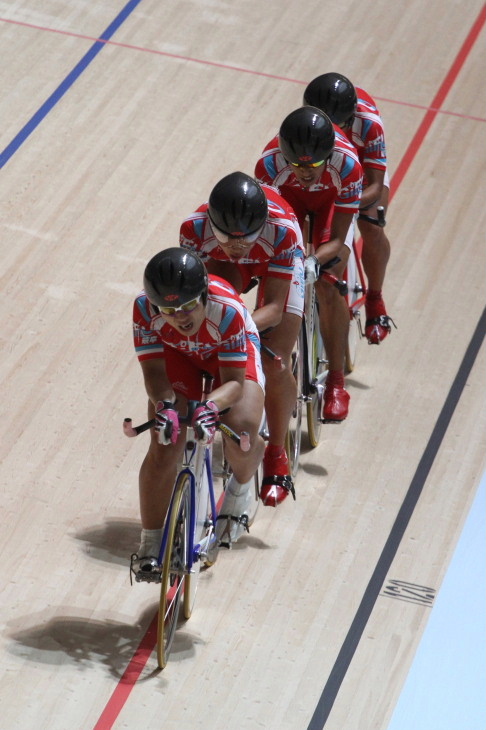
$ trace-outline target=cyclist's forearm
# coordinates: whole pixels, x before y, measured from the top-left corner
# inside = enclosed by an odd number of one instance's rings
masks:
[[[243,397],[243,385],[239,382],[235,380],[229,380],[223,383],[212,391],[210,395],[210,400],[217,404],[217,408],[221,411],[234,405]]]
[[[383,189],[383,185],[378,183],[373,183],[366,187],[363,191],[362,196],[360,202],[360,210],[366,210],[374,205],[379,203]]]
[[[316,250],[315,255],[320,265],[326,264],[330,261],[336,258],[342,259],[345,247],[343,243],[338,239],[331,239],[331,240],[323,244]]]
[[[175,403],[176,397],[175,393],[171,387],[163,388],[158,387],[154,388],[147,387],[146,383],[146,388],[147,394],[151,402],[156,406],[159,401],[163,401]]]
[[[281,306],[271,303],[270,304],[264,305],[252,313],[252,317],[259,331],[261,332],[269,328],[276,327],[281,321],[283,312]]]
[[[175,402],[176,397],[171,384],[167,376],[164,361],[158,359],[154,360],[142,361],[141,365],[144,379],[145,388],[148,396],[151,402],[156,405],[158,401],[168,401]]]

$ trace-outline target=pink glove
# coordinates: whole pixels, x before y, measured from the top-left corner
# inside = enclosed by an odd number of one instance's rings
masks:
[[[192,417],[191,425],[194,430],[196,438],[206,445],[213,441],[217,425],[219,421],[219,411],[217,405],[213,402],[209,400],[199,404],[196,408]]]
[[[167,401],[159,401],[156,406],[155,425],[155,430],[157,433],[158,443],[163,445],[176,444],[180,432],[180,428],[178,414],[174,407],[174,403]]]

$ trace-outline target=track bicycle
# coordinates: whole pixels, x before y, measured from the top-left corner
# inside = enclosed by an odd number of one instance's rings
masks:
[[[201,565],[209,566],[214,563],[217,549],[214,531],[217,515],[212,466],[212,454],[213,444],[205,444],[195,439],[193,429],[188,425],[182,465],[175,481],[163,530],[161,545],[158,557],[159,571],[154,572],[153,582],[160,583],[160,596],[157,635],[157,660],[160,670],[165,667],[169,658],[181,607],[185,619],[190,618],[193,610]],[[220,421],[216,427],[223,435],[239,444],[244,452],[250,448],[248,433],[243,432],[239,435]],[[155,426],[155,418],[133,428],[131,418],[125,418],[123,425],[124,434],[133,437]],[[179,423],[190,424],[197,401],[188,401],[187,415],[179,418]],[[201,401],[208,398],[213,378],[203,373],[203,389]],[[252,521],[258,505],[259,495],[257,491],[248,521]]]
[[[291,352],[291,369],[297,385],[297,392],[298,396],[291,415],[285,438],[285,448],[290,468],[290,474],[293,480],[297,472],[298,462],[300,452],[300,438],[302,415],[302,402],[299,385],[301,382],[301,360],[299,356],[299,348],[300,334]],[[275,364],[276,369],[281,369],[286,366],[282,363],[282,358],[272,350],[261,340],[260,346],[261,352],[272,360]],[[268,441],[268,432],[266,432],[266,424],[264,424],[260,431],[260,435],[263,435],[264,439]],[[295,500],[295,491],[291,488],[291,492]],[[264,336],[265,332],[261,332],[260,337]]]
[[[313,449],[318,445],[323,421],[321,417],[325,382],[328,372],[328,364],[319,325],[319,306],[313,283],[306,281],[305,288],[303,322],[292,353],[292,371],[297,383],[297,399],[289,425],[286,440],[286,449],[293,479],[296,475],[300,456],[302,424],[304,405],[306,413],[308,445]],[[321,267],[320,276],[338,289],[339,293],[345,297],[349,312],[350,325],[346,346],[344,367],[346,373],[352,372],[355,366],[358,340],[365,336],[361,320],[361,309],[365,303],[367,286],[361,258],[362,240],[353,235],[352,244],[343,279],[339,279]],[[378,206],[376,219],[361,212],[360,218],[381,227],[386,225],[384,207]],[[308,219],[306,256],[312,255],[314,251],[312,243],[312,214]]]
[[[305,409],[307,424],[307,436],[310,449],[318,446],[323,421],[321,417],[325,382],[328,372],[328,364],[319,324],[319,307],[313,283],[306,281],[302,325],[291,355],[291,369],[297,384],[297,398],[291,416],[286,436],[285,446],[289,462],[291,478],[295,479],[298,469],[301,449],[303,416]],[[341,295],[346,297],[349,312],[350,322],[344,365],[346,372],[352,372],[355,365],[358,339],[364,336],[360,316],[360,310],[365,301],[366,289],[364,272],[361,261],[361,241],[357,241],[354,236],[343,280],[339,279],[324,269],[321,269],[320,276],[337,288]],[[308,218],[306,256],[313,255],[314,248],[311,242],[313,219],[311,214]],[[261,340],[261,351],[274,360],[277,367],[282,367],[281,359]],[[379,225],[384,225],[384,209],[379,207],[377,219],[372,219],[368,216],[361,216]],[[249,288],[257,284],[258,280],[254,279]]]
[[[355,366],[358,340],[365,337],[363,326],[361,320],[361,309],[365,303],[367,286],[366,288],[364,269],[361,262],[362,240],[354,236],[351,253],[346,267],[345,276],[348,286],[347,300],[350,317],[350,327],[345,356],[345,368],[347,373],[353,372]],[[384,228],[386,224],[385,215],[385,210],[383,206],[377,206],[377,218],[375,218],[364,213],[359,213],[358,218]]]
[[[319,314],[318,303],[313,283],[306,282],[305,288],[302,324],[291,354],[291,369],[297,385],[297,396],[286,433],[285,446],[289,463],[291,478],[295,479],[298,469],[301,447],[302,422],[305,407],[307,419],[309,445],[313,448],[318,445],[321,426],[320,418],[324,389],[324,384],[328,371],[323,342],[319,326]],[[262,338],[261,343],[261,352],[274,361],[276,368],[284,367],[280,357],[269,348]],[[344,296],[347,292],[346,282],[339,280],[331,274],[324,271],[321,275],[339,289]],[[264,339],[265,331],[259,334]]]
[[[307,406],[308,437],[311,448],[318,445],[321,421],[320,417],[323,393],[323,386],[327,373],[327,364],[324,347],[319,329],[319,315],[317,299],[312,286],[306,282],[306,292],[304,309],[305,323],[300,349],[303,351],[307,366],[302,368],[304,377],[308,376],[302,390]],[[361,259],[362,247],[362,240],[354,235],[355,220],[353,223],[353,238],[349,256],[342,280],[338,279],[321,267],[321,277],[337,288],[341,295],[345,297],[349,313],[350,324],[346,347],[344,367],[347,373],[353,372],[355,366],[358,340],[365,336],[361,320],[361,309],[365,303],[367,287],[365,275]],[[378,206],[376,219],[361,212],[357,217],[380,227],[386,226],[384,206]],[[310,241],[307,245],[307,256],[315,253]],[[309,232],[308,241],[312,240],[312,215],[309,221]]]
[[[313,283],[305,283],[304,312],[302,326],[292,354],[292,370],[297,383],[298,396],[289,426],[286,446],[290,464],[292,477],[296,476],[300,454],[303,410],[305,404],[308,444],[312,449],[318,445],[323,421],[321,417],[325,381],[328,373],[328,364],[319,325],[319,307]],[[338,279],[321,267],[320,276],[336,287],[341,295],[345,296],[349,312],[350,324],[346,347],[344,367],[347,373],[352,372],[355,366],[358,340],[364,336],[361,320],[361,309],[365,303],[366,291],[365,276],[361,260],[362,241],[354,236],[343,280]],[[384,207],[380,206],[377,210],[377,219],[360,213],[360,217],[381,227],[385,225]],[[311,214],[308,219],[306,256],[312,255],[315,251],[311,242],[313,220]]]

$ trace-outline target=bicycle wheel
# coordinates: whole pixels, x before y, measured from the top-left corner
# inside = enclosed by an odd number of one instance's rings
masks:
[[[179,616],[180,605],[184,590],[187,571],[187,557],[190,516],[190,476],[183,473],[176,482],[175,491],[169,519],[167,542],[162,563],[161,588],[158,619],[157,642],[157,656],[158,666],[162,669],[166,666],[169,656]]]
[[[297,388],[297,395],[295,405],[290,419],[286,437],[285,446],[289,463],[291,477],[295,478],[298,470],[301,445],[302,413],[303,391],[303,366],[302,359],[303,357],[302,328],[301,328],[291,356],[291,361],[292,373],[295,379]]]
[[[254,488],[252,492],[252,500],[249,507],[248,512],[248,526],[251,527],[254,522],[260,502],[260,490],[262,482],[263,476],[263,467],[261,462],[255,474],[254,479]]]
[[[209,567],[214,563],[208,557],[211,539],[213,535],[215,522],[213,518],[210,492],[208,478],[208,468],[207,463],[211,464],[212,456],[212,446],[200,447],[202,450],[195,468],[195,514],[193,548],[190,570],[186,578],[183,609],[185,620],[191,617],[194,606],[200,571],[202,564]]]
[[[308,440],[311,448],[318,446],[322,424],[321,419],[324,387],[324,383],[328,368],[325,354],[324,345],[320,331],[318,307],[317,302],[314,298],[306,325],[307,346],[308,350],[307,356],[310,380],[309,387],[310,391],[307,395],[307,420]]]
[[[347,300],[350,316],[350,322],[348,338],[346,345],[345,360],[345,369],[347,373],[351,373],[354,369],[356,361],[357,351],[357,346],[361,331],[360,312],[360,308],[363,303],[363,287],[360,282],[356,258],[356,253],[353,245],[350,253],[344,278],[346,279],[348,286],[348,291]]]

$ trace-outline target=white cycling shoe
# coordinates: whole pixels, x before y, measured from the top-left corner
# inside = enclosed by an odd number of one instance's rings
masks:
[[[240,485],[232,474],[226,486],[223,502],[217,518],[215,532],[218,545],[229,548],[237,541],[245,531],[249,533],[249,527],[251,522],[252,504],[254,501],[254,496],[252,492],[254,488],[254,482],[252,478],[249,482]]]
[[[152,530],[142,529],[140,548],[137,553],[132,554],[130,562],[130,575],[134,575],[136,582],[160,582],[161,576],[160,567],[158,563],[158,556],[162,534],[162,529]]]

